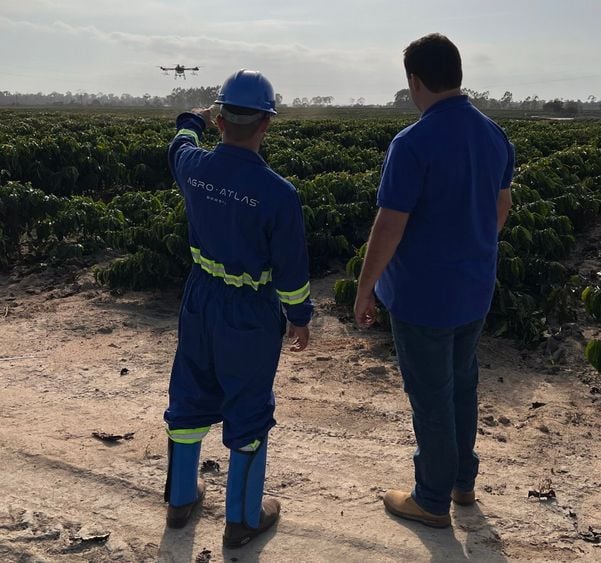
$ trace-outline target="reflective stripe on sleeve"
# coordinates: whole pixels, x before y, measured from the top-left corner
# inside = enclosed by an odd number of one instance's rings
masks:
[[[263,271],[258,280],[253,279],[251,275],[247,273],[239,275],[228,274],[223,264],[219,263],[202,256],[200,249],[190,246],[193,259],[196,264],[200,265],[203,270],[209,274],[223,279],[226,284],[241,287],[246,284],[256,290],[262,285],[269,283],[272,278],[271,270]]]
[[[310,283],[308,282],[299,289],[291,292],[287,292],[276,290],[279,297],[282,303],[290,305],[294,305],[299,304],[306,300],[310,295]]]
[[[197,146],[199,146],[200,145],[199,138],[196,132],[192,130],[183,128],[179,130],[175,136],[175,139],[176,137],[184,135],[193,137]]]
[[[208,433],[210,429],[210,425],[206,427],[187,429],[178,429],[170,430],[168,427],[166,430],[168,435],[171,440],[178,443],[189,444],[200,442]]]

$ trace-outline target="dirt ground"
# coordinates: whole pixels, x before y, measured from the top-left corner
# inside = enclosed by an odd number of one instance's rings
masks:
[[[452,507],[453,528],[440,531],[387,516],[380,500],[388,487],[407,488],[412,484],[414,442],[410,411],[395,364],[390,336],[380,331],[360,331],[340,321],[331,301],[332,277],[313,282],[317,307],[310,348],[300,355],[284,350],[276,385],[278,425],[271,434],[266,492],[282,501],[282,517],[277,529],[240,550],[230,551],[221,548],[228,452],[221,443],[220,427],[215,427],[202,445],[208,489],[204,505],[184,531],[166,530],[162,495],[166,465],[166,438],[162,422],[171,362],[176,345],[178,291],[116,295],[95,285],[87,268],[59,276],[49,271],[0,277],[0,562],[94,561],[153,562],[264,561],[268,562],[499,561],[601,561],[601,382],[582,358],[583,337],[599,336],[599,326],[569,325],[534,352],[519,351],[510,341],[484,337],[481,343],[480,430],[477,447],[482,461],[475,507]],[[550,486],[556,492],[556,499],[528,498],[529,491]],[[93,437],[95,430],[131,437],[110,444]]]

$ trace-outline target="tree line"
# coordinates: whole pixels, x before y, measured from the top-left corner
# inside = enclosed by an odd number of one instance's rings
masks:
[[[111,93],[91,93],[80,91],[75,92],[27,93],[12,92],[7,90],[0,91],[0,107],[31,106],[60,107],[120,107],[183,108],[197,106],[209,106],[216,100],[220,85],[188,88],[177,87],[165,96],[153,96],[147,93],[137,96],[126,93],[119,95]],[[541,111],[567,117],[574,116],[585,111],[601,110],[601,100],[591,94],[584,100],[566,100],[558,98],[546,100],[534,95],[517,101],[509,90],[499,98],[492,97],[489,91],[478,91],[466,88],[462,90],[478,108],[483,110],[512,109],[528,111]],[[401,89],[395,93],[393,100],[383,105],[367,104],[363,97],[349,99],[348,103],[335,103],[334,96],[295,97],[290,104],[285,104],[281,94],[276,93],[276,105],[283,107],[289,105],[296,108],[311,107],[349,106],[356,107],[392,107],[411,110],[415,109],[408,89]]]
[[[469,97],[473,104],[480,109],[485,110],[510,109],[529,111],[542,111],[560,116],[571,117],[583,112],[601,109],[601,100],[593,95],[589,95],[586,100],[565,100],[557,98],[546,100],[540,98],[536,95],[528,96],[521,100],[515,100],[511,91],[506,91],[501,98],[497,99],[491,96],[489,91],[480,91],[465,88],[461,91]],[[402,89],[396,92],[394,100],[387,105],[403,109],[410,109],[414,107],[410,96],[410,89]]]

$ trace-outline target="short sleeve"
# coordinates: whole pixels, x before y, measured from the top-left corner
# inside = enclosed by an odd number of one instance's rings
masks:
[[[416,205],[422,191],[425,179],[424,170],[413,151],[405,141],[395,140],[390,145],[383,165],[382,176],[377,195],[377,206],[407,213],[412,212]]]
[[[508,141],[507,143],[508,149],[508,160],[506,168],[504,172],[502,182],[500,188],[502,189],[506,189],[510,187],[513,178],[515,165],[515,149],[513,144]]]

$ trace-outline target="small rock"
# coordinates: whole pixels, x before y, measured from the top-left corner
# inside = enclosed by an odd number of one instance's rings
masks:
[[[500,383],[504,383],[504,379],[501,375],[500,377],[498,377],[497,381]]]
[[[128,374],[129,373],[129,369],[125,367],[120,370],[120,375],[123,376]]]
[[[509,418],[503,415],[501,415],[498,420],[499,423],[505,425],[509,425],[511,422]]]
[[[373,375],[385,375],[387,372],[386,366],[380,365],[378,366],[373,366],[366,369],[365,371]]]
[[[210,562],[212,558],[212,554],[211,550],[204,548],[196,557],[195,559],[195,563],[208,563]]]
[[[503,434],[499,434],[495,436],[495,439],[500,442],[505,443],[507,442],[507,436]]]
[[[498,424],[493,415],[487,415],[481,418],[482,422],[489,426],[497,426]]]
[[[220,465],[217,461],[210,459],[206,459],[208,460],[203,461],[201,467],[201,473],[213,472],[216,473],[220,472]]]
[[[99,333],[104,334],[108,334],[112,333],[114,329],[112,327],[106,326],[108,327],[101,327],[96,331]]]
[[[316,359],[316,361],[329,361],[333,358],[330,356],[317,356]]]
[[[546,434],[548,434],[550,433],[550,429],[544,424],[542,424],[538,426],[537,425],[537,429]]]

